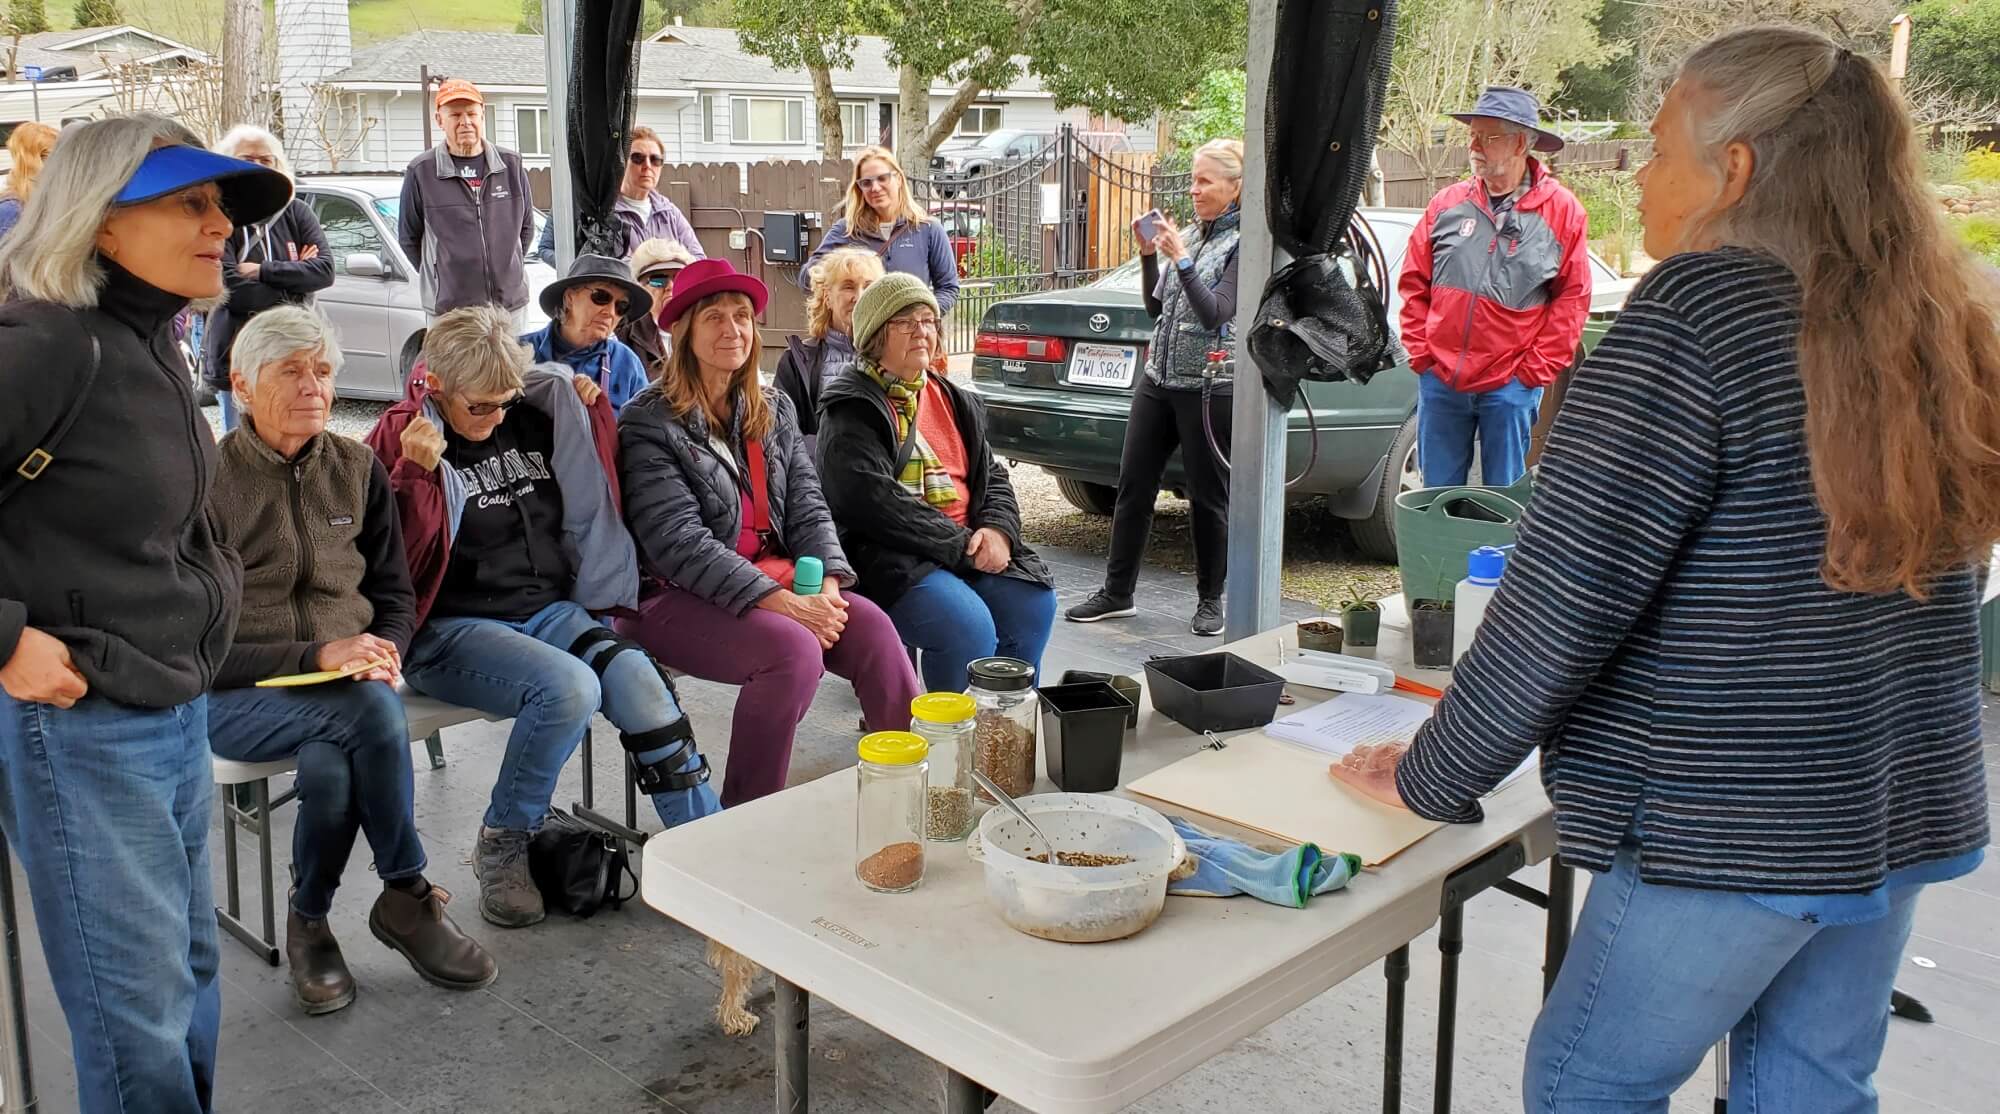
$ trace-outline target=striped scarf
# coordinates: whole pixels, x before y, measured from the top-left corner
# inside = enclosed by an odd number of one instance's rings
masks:
[[[934,507],[950,504],[958,500],[957,489],[950,476],[919,430],[915,432],[911,455],[897,480],[910,492]],[[924,383],[922,378],[912,382],[884,372],[872,362],[863,362],[859,367],[865,376],[885,391],[894,420],[897,447],[909,436],[916,420]]]

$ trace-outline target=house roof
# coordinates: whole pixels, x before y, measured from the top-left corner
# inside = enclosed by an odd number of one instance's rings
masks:
[[[418,85],[420,66],[429,65],[433,73],[465,78],[480,86],[540,86],[546,83],[546,50],[543,36],[487,32],[415,32],[356,51],[352,66],[328,79],[339,85]],[[641,44],[638,87],[648,90],[691,93],[704,88],[739,88],[811,91],[810,77],[802,70],[787,70],[742,49],[733,28],[668,27],[657,38]],[[888,61],[886,40],[865,36],[856,48],[853,68],[833,75],[837,92],[895,92],[897,71]],[[992,95],[1047,96],[1032,77],[1024,75],[1009,89]]]
[[[50,31],[20,37],[16,67],[39,66],[46,70],[64,66],[76,68],[78,78],[88,78],[105,72],[104,58],[107,54],[117,56],[121,61],[151,62],[174,56],[206,59],[204,52],[148,30],[131,25]],[[0,65],[4,65],[10,42],[0,42]],[[137,44],[113,47],[112,42],[121,39],[137,40]]]

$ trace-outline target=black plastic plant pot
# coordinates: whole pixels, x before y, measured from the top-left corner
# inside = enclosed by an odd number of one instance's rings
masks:
[[[1282,677],[1231,653],[1219,652],[1208,654],[1155,659],[1146,663],[1147,686],[1155,710],[1195,732],[1236,730],[1263,726],[1273,720],[1285,684]]]
[[[1341,618],[1346,644],[1355,647],[1372,647],[1378,645],[1382,611],[1378,607],[1367,609],[1344,609]]]
[[[1427,669],[1448,669],[1451,665],[1453,649],[1455,616],[1451,610],[1420,608],[1412,612],[1413,661],[1417,667]]]
[[[1040,732],[1048,776],[1064,792],[1110,792],[1119,786],[1126,716],[1131,709],[1130,701],[1105,681],[1089,681],[1040,688]]]
[[[1081,670],[1066,670],[1062,676],[1062,684],[1066,686],[1091,681],[1101,681],[1109,684],[1112,688],[1125,697],[1130,706],[1125,721],[1127,730],[1136,728],[1141,692],[1141,686],[1135,678],[1123,675]]]
[[[1300,622],[1297,627],[1299,649],[1339,654],[1343,648],[1343,631],[1341,626],[1328,619],[1317,619]]]

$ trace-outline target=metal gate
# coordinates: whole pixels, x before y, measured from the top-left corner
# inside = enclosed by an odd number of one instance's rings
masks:
[[[946,349],[953,354],[973,352],[980,322],[991,305],[1022,294],[1089,284],[1135,257],[1131,223],[1155,206],[1184,222],[1192,217],[1188,191],[1191,175],[1177,160],[1148,153],[1100,151],[1067,124],[1030,155],[999,159],[988,168],[970,175],[945,173],[940,167],[906,168],[911,195],[945,227],[958,260],[962,293],[946,325]]]

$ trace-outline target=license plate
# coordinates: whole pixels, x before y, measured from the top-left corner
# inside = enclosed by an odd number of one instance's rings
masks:
[[[1138,353],[1136,347],[1080,343],[1073,347],[1067,381],[1072,384],[1122,388],[1131,386],[1135,375]]]

